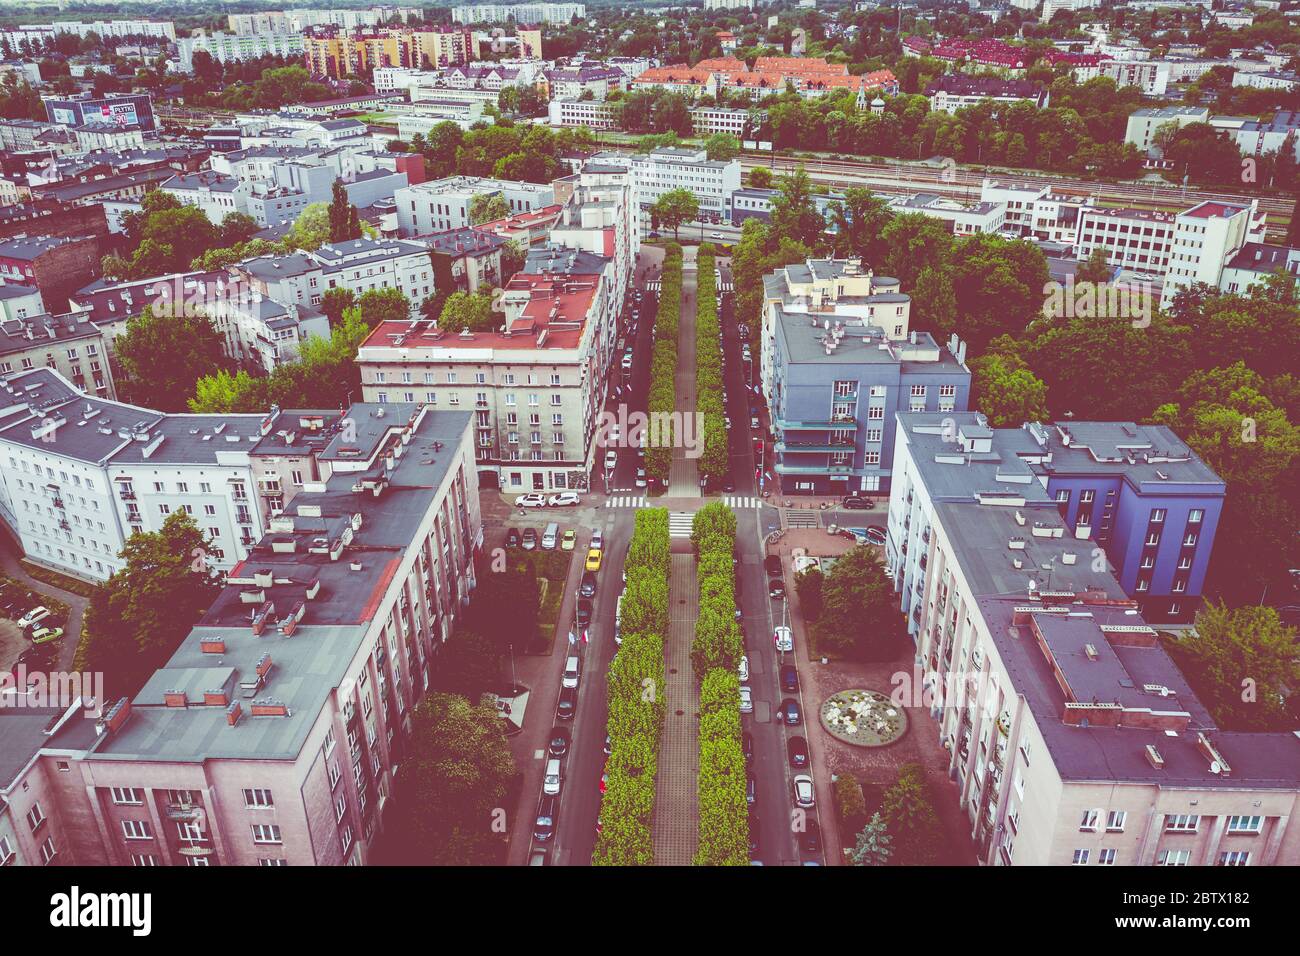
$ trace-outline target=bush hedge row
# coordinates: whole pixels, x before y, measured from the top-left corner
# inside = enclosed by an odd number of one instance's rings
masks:
[[[665,716],[664,691],[666,684],[664,648],[668,625],[669,533],[667,509],[652,508],[636,511],[635,527],[625,567],[627,574],[621,613],[622,642],[610,666],[608,676],[608,731],[612,750],[607,762],[607,786],[600,809],[601,830],[593,854],[593,865],[653,865],[653,813],[660,738]]]
[[[659,422],[670,422],[676,403],[677,342],[681,302],[682,246],[672,242],[667,248],[662,272],[661,287],[654,328],[654,341],[647,409],[654,421],[657,412]],[[676,436],[670,426],[663,429],[646,448],[646,470],[649,477],[666,487]]]
[[[723,419],[725,413],[722,399],[724,387],[722,352],[719,342],[721,331],[717,292],[717,275],[713,245],[704,243],[698,249],[697,315],[695,340],[696,356],[696,411],[703,416],[703,449],[698,463],[700,475],[719,480],[726,475],[729,463],[728,441]]]

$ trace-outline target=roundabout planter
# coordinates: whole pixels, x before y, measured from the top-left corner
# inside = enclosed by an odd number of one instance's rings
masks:
[[[848,689],[832,695],[823,701],[820,708],[820,721],[824,729],[839,740],[859,747],[881,747],[890,745],[903,737],[907,731],[908,721],[905,711],[891,701],[887,695],[864,689]]]

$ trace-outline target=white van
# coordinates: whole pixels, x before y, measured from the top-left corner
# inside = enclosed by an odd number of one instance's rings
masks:
[[[567,657],[562,679],[562,687],[567,688],[575,688],[578,686],[581,668],[579,657],[575,655]]]
[[[547,525],[543,533],[541,540],[541,548],[545,550],[554,550],[557,545],[558,536],[559,532],[557,523],[553,522]]]
[[[547,760],[544,779],[543,792],[546,795],[559,795],[561,787],[561,761],[557,758]]]

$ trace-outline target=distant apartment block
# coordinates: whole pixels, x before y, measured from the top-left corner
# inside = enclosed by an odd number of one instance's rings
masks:
[[[1047,108],[1050,97],[1048,90],[1039,84],[1024,80],[1004,80],[993,77],[980,77],[963,74],[947,74],[934,80],[926,87],[925,94],[930,100],[932,110],[951,113],[987,100],[997,103],[1026,102],[1038,108]]]
[[[522,3],[518,4],[481,4],[452,6],[452,21],[460,24],[503,23],[512,20],[518,24],[537,24],[569,25],[575,18],[582,21],[586,16],[586,5],[573,3]]]
[[[1162,153],[1155,141],[1155,135],[1161,127],[1171,124],[1178,128],[1194,123],[1205,123],[1209,121],[1209,111],[1206,107],[1192,106],[1170,106],[1155,108],[1145,108],[1134,111],[1129,117],[1126,130],[1125,142],[1133,145],[1141,152],[1151,158],[1159,158]]]
[[[1117,86],[1134,86],[1140,88],[1144,95],[1155,97],[1165,96],[1170,83],[1171,69],[1169,62],[1154,60],[1131,60],[1115,59],[1103,61],[1100,66],[1100,75],[1113,79]]]
[[[455,176],[397,190],[395,196],[400,234],[404,236],[422,236],[474,225],[470,217],[470,205],[475,197],[498,195],[505,199],[511,213],[531,212],[555,203],[555,192],[551,185],[462,176]]]
[[[222,33],[202,34],[181,38],[176,41],[180,66],[184,72],[193,72],[193,53],[203,51],[219,63],[241,62],[267,56],[278,56],[295,59],[301,58],[305,52],[301,34],[267,31],[246,34],[226,34]]]
[[[1225,267],[1247,242],[1263,242],[1265,234],[1265,214],[1259,210],[1257,201],[1252,200],[1248,205],[1206,201],[1178,214],[1175,220],[1168,267],[1161,297],[1161,307],[1168,307],[1181,289],[1196,283],[1205,283],[1218,288]]]

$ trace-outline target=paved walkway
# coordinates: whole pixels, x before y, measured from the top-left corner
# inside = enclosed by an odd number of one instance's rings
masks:
[[[695,556],[691,554],[672,554],[670,568],[669,633],[665,648],[666,670],[666,719],[662,737],[657,776],[653,829],[655,865],[690,866],[698,846],[698,776],[699,772],[698,715],[698,695],[690,661],[690,653],[698,611],[698,586]]]

